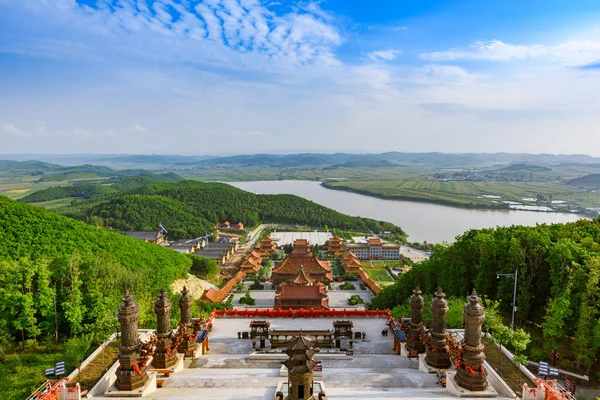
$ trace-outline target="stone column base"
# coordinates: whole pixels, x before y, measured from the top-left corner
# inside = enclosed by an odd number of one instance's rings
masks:
[[[446,374],[446,388],[448,392],[454,395],[459,397],[474,398],[493,398],[498,397],[498,393],[489,385],[485,390],[481,391],[471,391],[459,386],[457,382],[455,381],[456,371],[447,371]]]
[[[149,378],[145,385],[137,389],[130,391],[118,390],[114,383],[104,394],[104,396],[109,397],[127,398],[128,397],[143,397],[148,395],[152,393],[157,390],[156,384],[156,380],[157,372],[147,372],[148,378]]]
[[[420,354],[419,357],[419,370],[420,370],[427,373],[433,374],[437,373],[437,369],[428,365],[426,361],[426,354]]]

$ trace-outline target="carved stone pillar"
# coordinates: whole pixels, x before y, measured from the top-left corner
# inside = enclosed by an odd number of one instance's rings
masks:
[[[158,300],[155,303],[155,312],[157,316],[157,328],[156,332],[157,342],[152,362],[152,366],[157,369],[165,369],[169,368],[175,364],[177,360],[177,356],[170,349],[172,342],[172,330],[170,324],[171,301],[166,295],[164,289],[161,289]]]
[[[126,288],[125,296],[121,299],[123,303],[119,308],[118,318],[121,325],[121,342],[119,346],[119,355],[120,368],[116,370],[117,379],[115,383],[116,388],[120,391],[131,391],[143,386],[148,382],[149,378],[145,370],[141,370],[139,366],[140,354],[139,354],[141,343],[138,338],[138,329],[139,309],[137,304],[133,295],[130,295]]]
[[[425,346],[420,337],[420,332],[423,326],[422,319],[422,310],[424,306],[424,301],[421,295],[422,293],[418,287],[413,290],[413,295],[411,298],[411,320],[409,326],[409,331],[406,344],[406,349],[409,351],[416,350],[417,353],[421,353],[425,352]]]
[[[431,306],[432,314],[433,315],[431,328],[429,332],[429,343],[431,348],[427,350],[426,363],[430,366],[436,368],[448,368],[451,364],[449,356],[446,350],[446,318],[448,310],[448,303],[440,287],[434,295]]]
[[[487,389],[487,375],[482,368],[485,360],[484,347],[481,340],[481,331],[485,316],[484,308],[479,303],[481,300],[473,289],[472,295],[466,298],[469,302],[464,308],[465,331],[463,340],[461,343],[463,350],[462,358],[463,368],[458,368],[455,380],[458,385],[468,390],[475,391],[481,391]]]
[[[178,346],[177,350],[182,353],[187,357],[191,357],[196,348],[197,344],[193,341],[186,338],[192,334],[191,329],[191,308],[192,298],[189,292],[185,286],[184,287],[181,293],[182,295],[179,300],[180,316],[180,324],[179,329],[185,330],[185,337]]]

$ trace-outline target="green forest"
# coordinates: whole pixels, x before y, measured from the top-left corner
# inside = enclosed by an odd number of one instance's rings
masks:
[[[114,316],[125,288],[129,288],[136,296],[141,309],[140,325],[148,327],[155,325],[153,302],[160,288],[169,289],[175,279],[186,276],[192,265],[192,258],[165,248],[150,244],[99,228],[29,205],[13,201],[0,196],[0,271],[0,388],[5,398],[24,398],[38,385],[44,381],[43,369],[51,365],[40,365],[41,360],[50,353],[68,361],[71,369],[74,361],[68,357],[67,347],[85,337],[89,345],[103,340],[119,326]]]
[[[412,270],[371,300],[370,307],[379,309],[392,308],[406,303],[416,286],[420,286],[424,293],[431,295],[439,285],[449,297],[466,297],[474,288],[485,300],[500,301],[500,311],[506,316],[510,316],[513,298],[514,280],[509,277],[497,277],[497,273],[509,274],[518,271],[516,326],[526,328],[532,335],[531,354],[540,359],[545,357],[532,349],[544,349],[548,351],[556,347],[564,355],[561,366],[567,369],[573,368],[584,373],[600,370],[594,360],[600,357],[600,340],[600,220],[581,220],[570,224],[539,225],[535,227],[512,226],[493,229],[470,230],[461,236],[452,245],[436,245],[430,259],[414,266]]]

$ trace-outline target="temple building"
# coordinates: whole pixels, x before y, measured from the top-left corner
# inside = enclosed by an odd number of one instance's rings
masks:
[[[168,242],[166,241],[166,237],[162,231],[158,230],[159,231],[130,231],[126,232],[126,236],[134,238],[145,241],[145,242],[158,244],[163,246],[167,246]]]
[[[369,238],[366,242],[360,243],[345,244],[345,251],[354,253],[360,260],[378,259],[391,260],[400,259],[400,246],[396,244],[384,243],[378,238]]]
[[[329,300],[326,286],[312,278],[307,274],[301,265],[296,276],[289,280],[280,284],[277,288],[275,296],[275,303],[274,308],[289,309],[329,309]]]
[[[241,265],[241,271],[247,274],[258,274],[262,262],[262,258],[257,252],[253,250],[246,258]]]
[[[359,260],[357,256],[351,252],[347,252],[343,255],[342,259],[342,263],[344,270],[344,272],[351,273],[358,273],[361,267],[360,261]]]
[[[273,270],[271,278],[274,285],[277,285],[283,282],[290,281],[297,276],[302,265],[305,273],[317,282],[327,283],[333,280],[332,271],[328,261],[319,260],[312,252],[308,240],[304,239],[294,241],[292,252],[281,265]]]
[[[258,249],[260,256],[270,256],[271,253],[275,251],[277,247],[273,239],[268,236],[266,236],[260,241]]]
[[[334,236],[329,239],[328,252],[334,255],[340,255],[344,253],[343,244],[343,240],[336,236]]]
[[[216,229],[219,230],[243,230],[244,226],[242,222],[238,222],[237,224],[232,224],[228,221],[226,221],[222,223],[220,222],[216,225]]]

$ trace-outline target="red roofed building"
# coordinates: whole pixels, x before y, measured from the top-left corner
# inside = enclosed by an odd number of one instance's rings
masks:
[[[343,244],[343,243],[342,239],[336,236],[333,236],[333,237],[329,239],[328,252],[334,255],[339,255],[344,253]]]
[[[277,246],[276,245],[272,238],[268,237],[270,236],[266,236],[259,242],[258,253],[262,256],[270,256],[271,253],[275,251]]]
[[[293,280],[299,273],[302,265],[304,272],[317,282],[327,283],[333,280],[332,271],[328,261],[319,260],[311,251],[309,242],[305,238],[294,241],[292,252],[281,265],[273,270],[272,275],[272,281],[274,285]]]
[[[322,283],[317,282],[307,274],[301,265],[296,276],[278,286],[275,296],[275,300],[274,309],[288,309],[329,309],[327,289]]]
[[[361,267],[362,267],[358,258],[354,254],[350,252],[346,252],[342,258],[342,263],[345,272],[354,273],[358,273]]]
[[[262,258],[256,251],[252,251],[244,261],[241,265],[241,271],[247,274],[258,274],[262,262]]]

